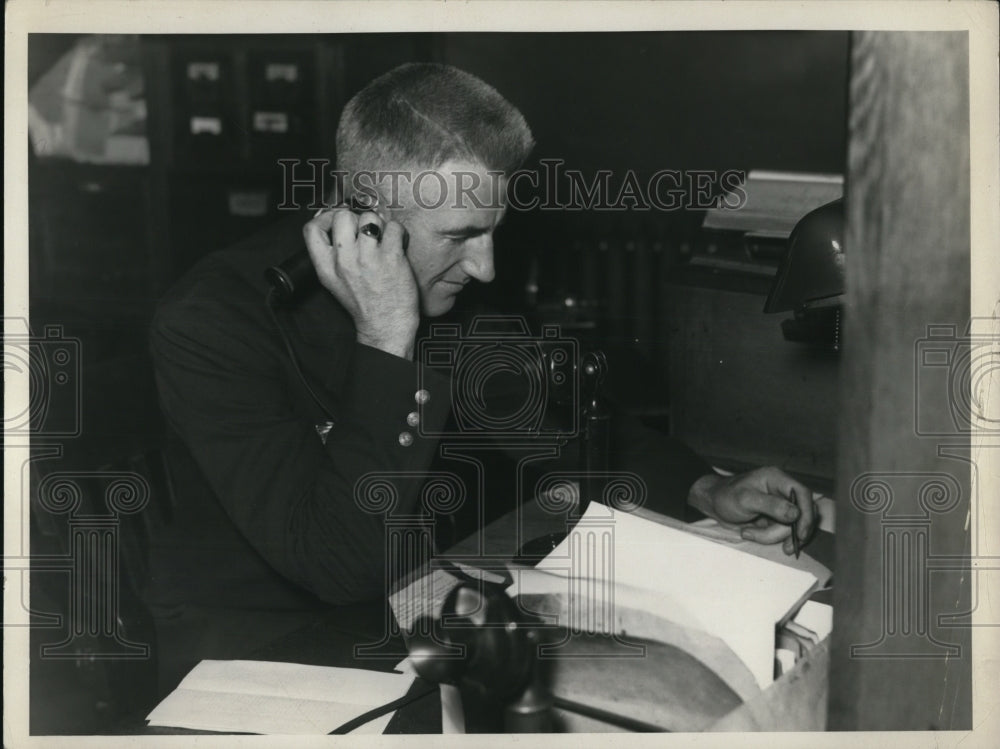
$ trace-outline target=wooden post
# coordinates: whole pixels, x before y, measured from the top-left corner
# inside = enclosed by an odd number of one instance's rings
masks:
[[[965,32],[855,32],[852,36],[847,193],[847,301],[840,415],[837,493],[837,544],[828,728],[835,730],[967,729],[971,727],[971,641],[968,619],[970,588],[968,513],[976,511],[975,498],[970,498],[969,436],[953,410],[960,388],[946,376],[961,364],[962,341],[970,316],[969,42]]]

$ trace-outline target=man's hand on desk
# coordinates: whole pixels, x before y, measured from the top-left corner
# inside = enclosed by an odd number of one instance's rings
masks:
[[[762,467],[746,473],[730,476],[711,474],[702,477],[693,484],[689,492],[688,503],[703,513],[717,520],[720,524],[740,530],[742,538],[765,544],[772,544],[784,541],[783,548],[786,554],[794,553],[790,527],[794,523],[802,546],[811,538],[819,519],[819,515],[810,489],[775,467]],[[794,495],[797,504],[791,500]]]

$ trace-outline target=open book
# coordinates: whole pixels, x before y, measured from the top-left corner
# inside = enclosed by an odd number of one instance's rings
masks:
[[[577,597],[581,615],[592,619],[582,624],[600,629],[613,623],[613,603],[646,610],[651,614],[685,628],[703,631],[721,640],[742,661],[762,690],[773,682],[776,627],[791,618],[820,583],[816,572],[765,558],[703,536],[592,502],[569,536],[532,570],[519,570],[509,595],[569,594]]]
[[[397,666],[402,672],[385,672],[274,662],[235,660],[228,661],[202,660],[184,679],[147,717],[150,725],[229,733],[289,734],[326,734],[352,719],[406,694],[416,677],[406,660]],[[382,733],[392,717],[392,712],[354,729],[357,734]]]

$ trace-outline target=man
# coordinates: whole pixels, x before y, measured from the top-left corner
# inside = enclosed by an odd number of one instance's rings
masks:
[[[337,167],[346,174],[344,199],[365,198],[372,210],[357,214],[343,207],[325,210],[307,220],[296,217],[200,263],[162,302],[152,328],[151,344],[164,413],[186,449],[178,455],[210,488],[181,497],[178,517],[198,520],[173,540],[188,550],[186,561],[163,564],[155,576],[178,596],[218,605],[270,608],[295,606],[315,597],[335,605],[385,596],[384,516],[359,506],[354,494],[360,478],[378,472],[419,473],[432,467],[439,442],[422,434],[438,430],[449,416],[449,383],[444,375],[413,360],[419,320],[445,314],[468,282],[489,283],[494,277],[494,233],[504,216],[505,178],[524,161],[534,142],[522,115],[496,91],[476,77],[444,65],[414,64],[401,66],[371,83],[345,107],[337,132]],[[765,543],[784,542],[789,553],[792,523],[803,540],[811,534],[816,518],[810,490],[771,467],[735,477],[719,477],[684,445],[647,433],[621,454],[657,464],[658,470],[644,472],[652,497],[679,515],[687,508],[742,528],[745,537]],[[269,308],[263,271],[302,249],[303,238],[320,287],[292,306]],[[396,175],[391,181],[354,179],[372,173]],[[399,499],[403,509],[415,502],[413,494]]]

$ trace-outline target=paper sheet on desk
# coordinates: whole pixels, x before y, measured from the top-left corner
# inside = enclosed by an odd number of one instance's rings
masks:
[[[815,576],[820,588],[826,587],[833,575],[829,568],[814,559],[805,550],[797,560],[793,555],[784,554],[782,544],[763,544],[743,539],[738,531],[721,526],[714,519],[707,519],[687,526],[685,531],[699,535],[739,551],[786,566],[808,572]]]
[[[737,530],[721,526],[716,520],[708,518],[690,524],[640,508],[632,512],[636,516],[662,525],[698,535],[713,541],[727,545],[739,551],[754,555],[783,565],[809,572],[816,577],[820,588],[826,587],[832,577],[831,570],[813,558],[806,552],[802,552],[800,558],[785,554],[781,544],[761,544],[743,539]]]
[[[818,582],[813,574],[752,555],[681,530],[669,527],[592,502],[570,535],[536,568],[563,575],[580,575],[658,592],[676,601],[701,624],[702,629],[722,639],[747,666],[762,689],[772,683],[776,623],[787,616]]]
[[[408,670],[402,674],[260,661],[222,661],[204,660],[189,673],[177,688],[146,717],[150,725],[210,731],[267,734],[326,734],[355,717],[404,695],[414,681],[414,674]],[[381,734],[392,717],[391,713],[358,728],[353,733]]]

